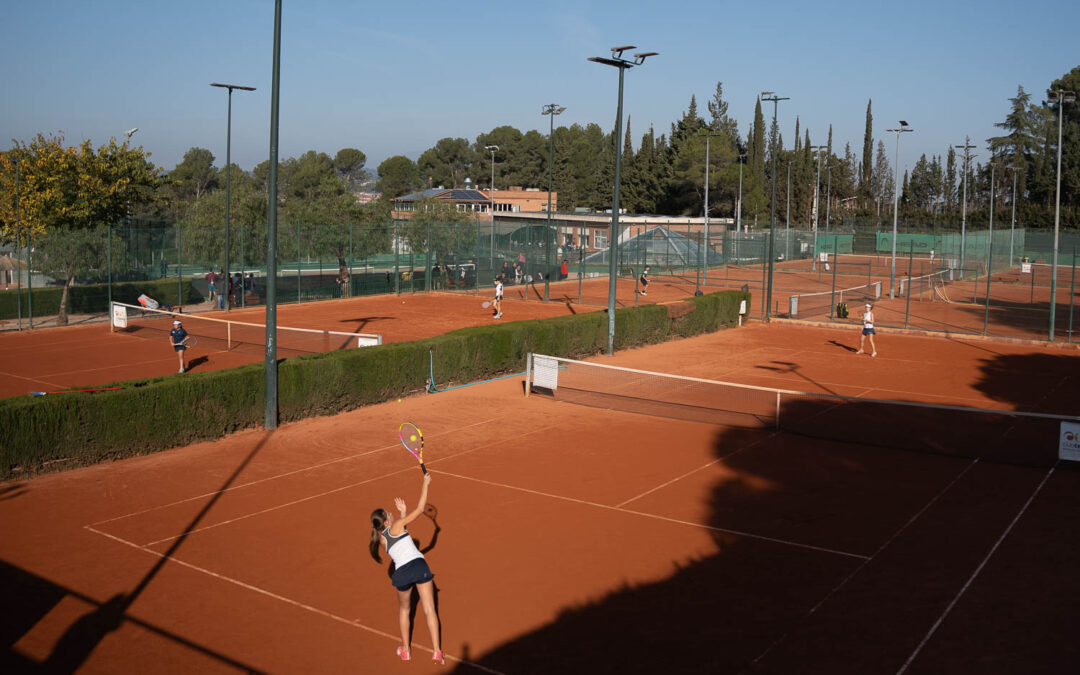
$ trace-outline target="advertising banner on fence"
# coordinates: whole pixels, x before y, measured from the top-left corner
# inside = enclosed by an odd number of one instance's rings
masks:
[[[1060,426],[1059,449],[1059,458],[1065,460],[1076,461],[1080,461],[1080,423],[1061,421]]]

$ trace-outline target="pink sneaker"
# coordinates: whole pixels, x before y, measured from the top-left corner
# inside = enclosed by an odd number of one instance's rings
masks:
[[[441,651],[434,651],[432,659],[433,662],[441,665],[445,665],[445,662],[443,654]]]
[[[409,648],[402,646],[398,646],[396,652],[402,661],[411,661],[411,652]]]

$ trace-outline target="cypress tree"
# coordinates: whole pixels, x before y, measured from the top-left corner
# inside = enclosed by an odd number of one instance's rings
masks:
[[[874,191],[872,187],[874,154],[873,149],[872,99],[867,104],[862,163],[862,169],[860,174],[859,195],[863,201],[864,208],[868,207],[874,196]]]

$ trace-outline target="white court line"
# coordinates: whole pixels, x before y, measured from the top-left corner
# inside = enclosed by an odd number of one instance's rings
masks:
[[[897,671],[897,675],[902,675],[917,657],[923,648],[936,632],[957,603],[986,565],[1019,520],[1024,514],[1056,469],[1056,465],[1050,469],[1006,528],[957,594],[941,614],[923,639],[911,654],[901,668]]]
[[[181,533],[146,543],[142,546],[151,546],[237,522],[278,510],[287,507],[317,499],[373,482],[384,478],[409,472],[412,468],[408,467],[319,493],[249,513],[202,527],[188,530]],[[479,446],[451,455],[439,458],[436,462],[429,462],[432,466],[439,461],[460,457],[495,444],[495,443]]]
[[[636,511],[588,501],[495,482],[477,478],[441,471],[439,475],[446,475],[493,486],[603,509],[709,530],[765,541],[782,545],[807,549],[847,557],[859,559],[868,559],[863,555],[778,539],[761,535],[691,522],[654,514]]]
[[[838,584],[821,598],[800,620],[804,620],[817,611],[827,601],[856,576],[895,540],[917,520],[964,476],[979,460],[974,460],[960,472],[936,495],[930,500],[889,537],[871,556],[858,565]],[[787,638],[791,630],[780,635],[761,653],[748,663],[751,668],[765,657],[777,646]]]
[[[157,510],[161,510],[189,502],[210,498],[218,494],[249,487],[270,481],[321,468],[337,463],[351,460],[385,451],[396,447],[397,443],[316,464],[260,479],[232,486],[223,491],[219,490],[183,499],[93,523],[91,525],[102,525],[116,521],[149,513]],[[453,431],[428,436],[428,438],[438,438],[462,430],[496,421],[501,418],[494,417],[463,426],[458,427]]]
[[[393,635],[361,623],[357,620],[350,620],[327,611],[236,579],[171,556],[165,560],[201,573],[318,615],[372,634],[399,642],[401,636]],[[151,550],[119,537],[96,529],[88,525],[85,529],[159,558],[165,558],[164,554]],[[449,660],[468,665],[493,675],[505,675],[500,672],[473,662],[454,657],[444,652],[444,657]],[[419,646],[422,650],[433,654],[433,650],[424,646]],[[414,644],[414,649],[418,646]]]
[[[742,448],[736,450],[706,464],[683,474],[620,503],[615,505],[617,508],[621,508],[630,503],[679,481],[702,470],[706,469],[743,451],[751,448],[767,439],[763,438]],[[768,435],[769,439],[778,434],[773,432]]]

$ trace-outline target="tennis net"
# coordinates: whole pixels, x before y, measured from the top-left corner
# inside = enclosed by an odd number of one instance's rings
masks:
[[[776,389],[639,370],[536,354],[528,355],[526,396],[532,391],[563,401],[594,407],[726,426],[776,430],[802,437],[1025,466],[1051,467],[1058,459],[1059,448],[1067,426],[1079,434],[1080,417],[849,397]]]
[[[882,285],[880,281],[870,283],[854,287],[827,291],[792,295],[789,299],[789,317],[794,318],[805,316],[832,315],[834,305],[841,303],[857,303],[863,301],[874,301],[881,297],[881,291]]]
[[[901,297],[909,296],[913,299],[930,301],[941,300],[945,284],[953,280],[953,269],[945,269],[934,273],[908,278],[902,278],[898,280],[898,290]]]
[[[186,314],[158,309],[150,309],[113,301],[111,315],[111,330],[151,339],[166,339],[174,319],[181,318],[188,334],[198,338],[200,347],[220,350],[263,353],[266,343],[266,326],[262,324],[223,319],[195,314]],[[297,354],[316,353],[383,344],[381,334],[343,332],[282,326],[276,328],[278,352],[293,352]]]

